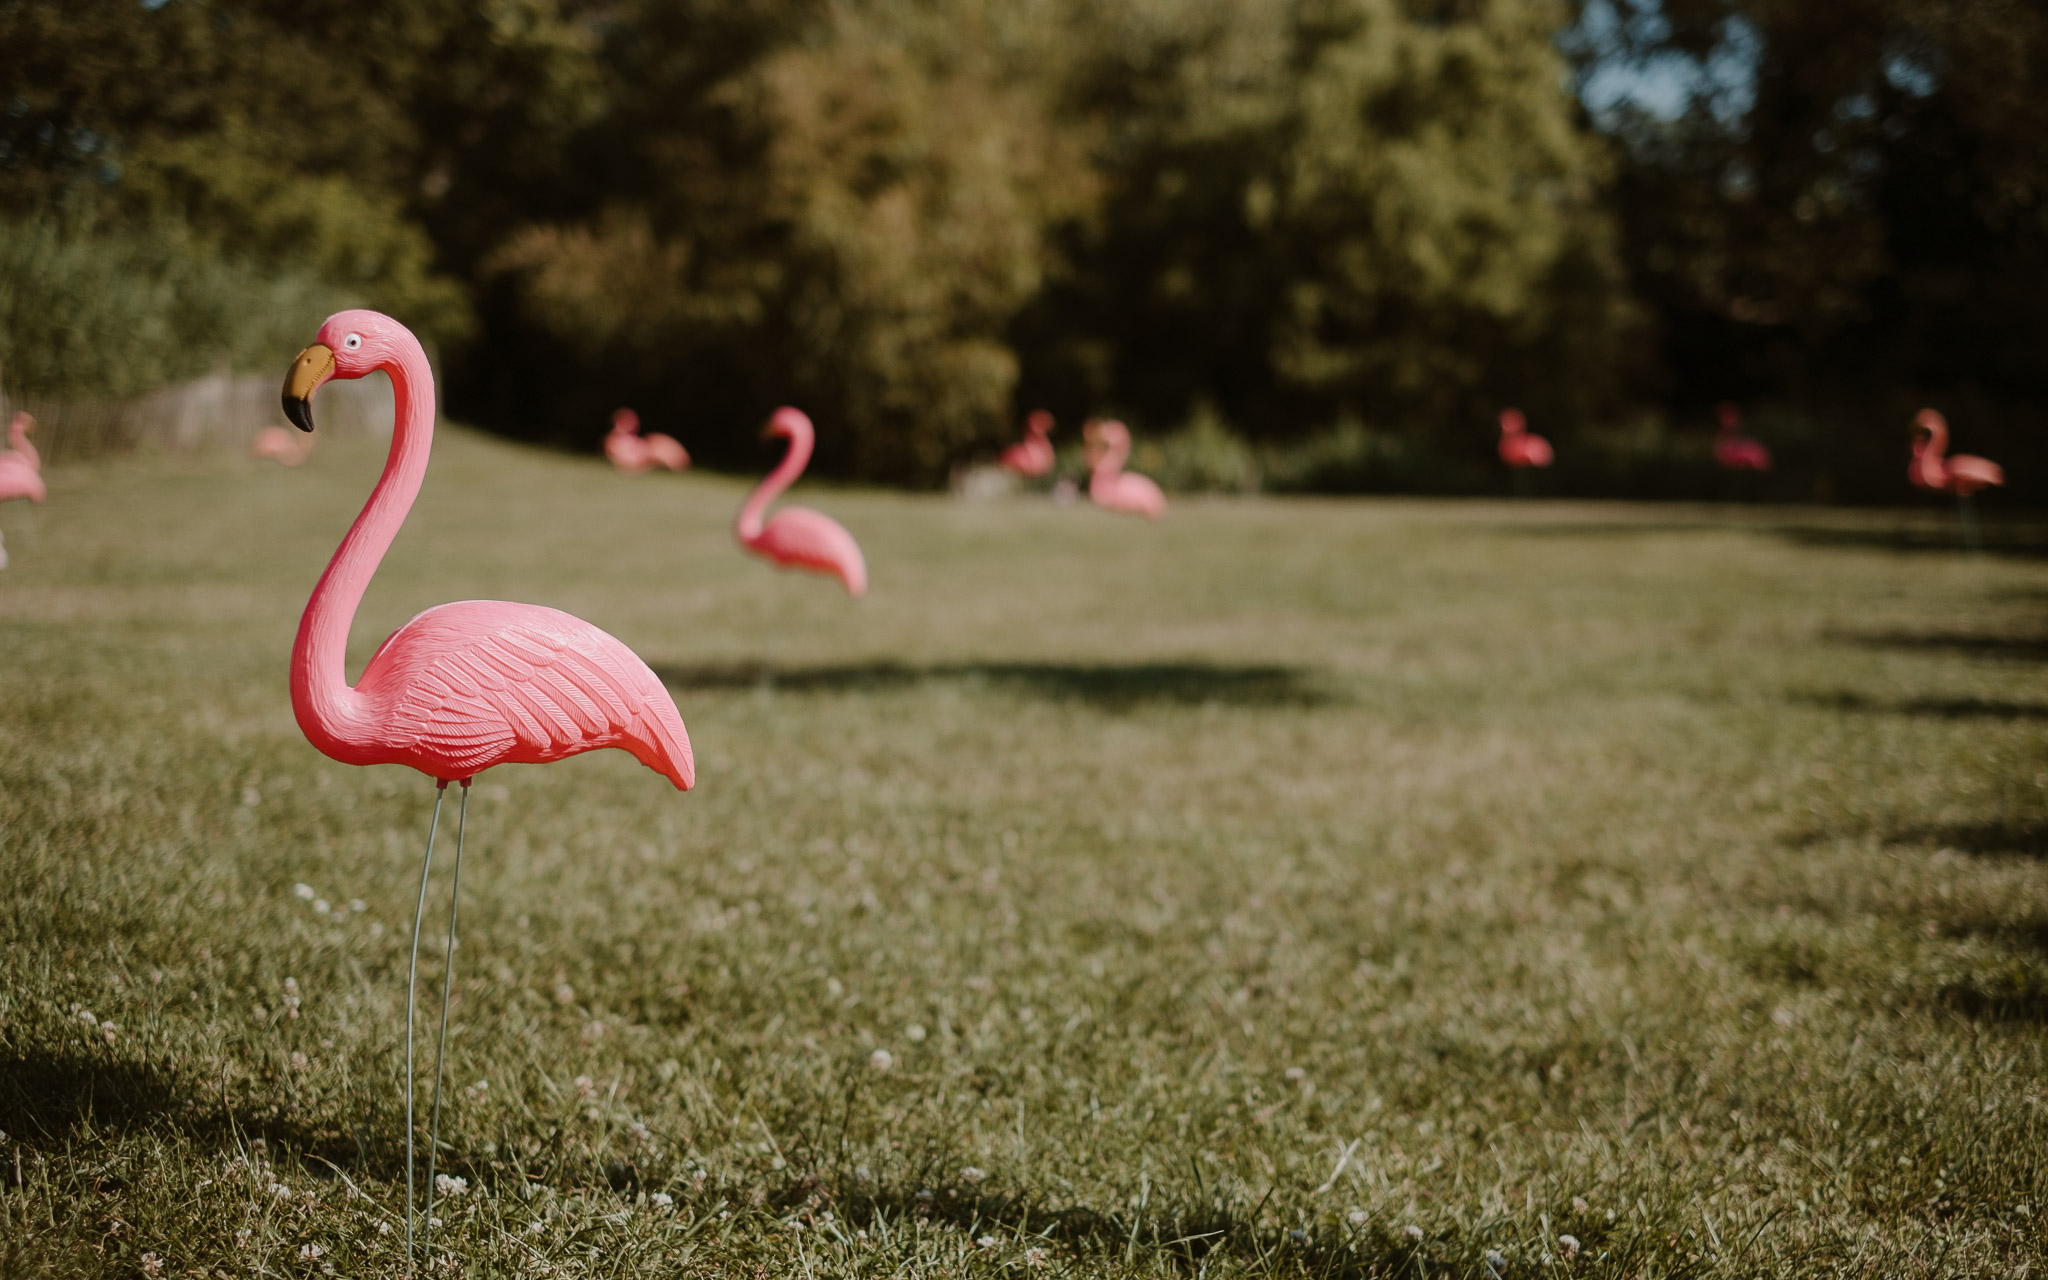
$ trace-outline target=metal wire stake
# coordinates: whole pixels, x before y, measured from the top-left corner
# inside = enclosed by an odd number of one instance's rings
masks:
[[[456,922],[459,905],[460,873],[466,828],[466,806],[471,780],[461,779],[462,794],[458,820],[458,845],[452,878],[450,910],[444,960],[444,984],[437,1052],[436,1075],[433,1100],[426,1188],[426,1211],[424,1235],[429,1238],[433,1222],[432,1213],[435,1190],[435,1171],[438,1146],[438,1129],[441,1105],[452,978],[453,953],[456,946]]]
[[[418,903],[415,916],[408,981],[405,1059],[405,1111],[407,1212],[406,1221],[406,1251],[408,1264],[414,1260],[414,1211],[415,1199],[414,1176],[414,1047],[415,993],[420,935],[433,851],[446,785],[445,779],[439,784],[422,871]]]

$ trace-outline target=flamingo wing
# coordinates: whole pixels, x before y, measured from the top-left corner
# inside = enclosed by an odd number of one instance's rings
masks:
[[[851,596],[858,598],[865,594],[867,578],[863,554],[856,540],[841,524],[822,513],[806,507],[792,506],[782,508],[767,523],[759,535],[747,543],[750,549],[783,565],[827,573],[839,578]]]
[[[535,606],[472,600],[423,612],[383,644],[367,668],[357,691],[388,699],[382,734],[398,760],[441,778],[461,778],[500,763],[543,763],[601,748],[623,748],[685,790],[694,783],[694,765],[687,732],[668,692],[644,662],[620,641],[574,616]]]

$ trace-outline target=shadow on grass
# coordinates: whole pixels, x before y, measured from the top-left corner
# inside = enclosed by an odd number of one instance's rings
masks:
[[[2048,661],[2048,634],[2006,634],[1979,632],[1879,632],[1869,633],[1835,632],[1825,637],[1830,641],[1870,648],[1893,649],[1914,652],[1944,652],[1991,658],[2036,662]]]
[[[886,660],[866,663],[795,666],[743,663],[662,666],[654,669],[666,685],[679,690],[727,690],[760,688],[796,692],[889,693],[946,681],[983,682],[1053,701],[1075,701],[1108,707],[1218,704],[1263,707],[1302,707],[1328,705],[1339,699],[1307,669],[1275,665],[1186,662],[1108,663],[966,662],[915,665]]]
[[[1906,715],[1958,720],[2031,720],[2048,719],[2048,704],[1977,698],[1927,698],[1892,700],[1876,699],[1852,692],[1793,694],[1789,700],[1796,703],[1849,713]]]
[[[1966,555],[1961,524],[1952,515],[1948,522],[1919,522],[1882,527],[1854,527],[1790,524],[1767,526],[1765,531],[1797,546],[1826,549],[1878,550],[1909,554],[1928,553]],[[1987,522],[1980,524],[1979,541],[1983,554],[2029,559],[2048,559],[2048,526]]]
[[[2037,858],[2048,858],[2048,819],[2002,819],[1990,822],[1907,826],[1889,830],[1885,838],[1887,844],[1954,850],[1982,856],[2016,855]]]

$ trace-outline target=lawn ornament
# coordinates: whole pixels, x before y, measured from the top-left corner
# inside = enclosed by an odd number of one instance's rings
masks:
[[[384,473],[315,587],[291,652],[291,696],[298,724],[316,749],[345,764],[405,764],[436,780],[439,787],[423,865],[409,969],[406,1032],[407,1251],[411,1259],[413,1234],[414,995],[420,934],[434,842],[447,784],[459,781],[463,799],[451,895],[422,1245],[431,1231],[435,1157],[468,787],[475,774],[501,763],[547,763],[599,748],[620,747],[686,791],[695,780],[690,742],[674,702],[653,672],[626,645],[588,623],[552,608],[497,601],[463,601],[429,608],[383,641],[353,688],[346,683],[344,661],[350,623],[372,577],[416,498],[428,465],[434,422],[433,376],[421,344],[403,325],[374,311],[348,310],[331,316],[289,370],[281,397],[287,419],[305,433],[313,431],[312,396],[329,379],[355,379],[381,369],[389,374],[395,396],[395,428]]]
[[[1974,553],[1980,546],[1972,496],[1982,488],[2004,485],[2004,474],[2000,465],[1987,459],[1972,455],[1944,456],[1948,441],[1948,428],[1944,416],[1931,408],[1923,408],[1916,416],[1913,430],[1912,459],[1908,471],[1908,479],[1915,487],[1956,496],[1965,549]]]
[[[668,435],[658,433],[640,434],[640,418],[631,408],[620,408],[613,413],[613,426],[606,439],[604,449],[606,456],[621,473],[635,476],[657,466],[677,472],[687,469],[690,464],[689,456],[681,444]]]
[[[1117,420],[1092,420],[1084,428],[1084,439],[1091,468],[1088,493],[1092,501],[1103,509],[1139,514],[1156,521],[1164,516],[1167,502],[1158,485],[1146,476],[1122,470],[1132,447],[1128,428]]]
[[[999,456],[999,466],[1017,475],[1032,478],[1042,477],[1051,471],[1055,463],[1055,454],[1048,438],[1055,421],[1049,412],[1037,409],[1026,417],[1026,439],[1005,449]]]
[[[735,535],[743,547],[782,566],[829,574],[840,579],[851,597],[858,598],[866,594],[867,580],[864,558],[858,543],[842,525],[820,512],[800,506],[785,506],[763,524],[766,509],[803,471],[814,448],[814,428],[809,418],[797,409],[786,407],[776,409],[763,433],[764,438],[781,437],[790,441],[783,459],[749,496],[735,520]]]
[[[0,501],[24,498],[41,504],[46,499],[46,487],[40,475],[40,457],[28,437],[34,426],[34,418],[26,412],[17,412],[13,417],[9,429],[10,450],[0,451]]]
[[[1771,470],[1772,460],[1769,449],[1758,441],[1740,434],[1741,411],[1734,403],[1724,402],[1717,407],[1720,429],[1714,445],[1714,457],[1717,464],[1725,470],[1765,472]]]
[[[1499,419],[1501,434],[1498,446],[1499,456],[1507,465],[1518,470],[1534,467],[1539,468],[1550,466],[1554,460],[1554,450],[1546,439],[1528,431],[1525,417],[1518,409],[1508,408],[1501,412]]]
[[[1944,416],[1931,408],[1921,409],[1915,420],[1911,462],[1908,472],[1909,481],[1918,488],[1953,494],[1960,498],[1966,498],[1983,488],[2003,485],[2003,469],[1996,463],[1974,455],[1945,456],[1949,432]]]
[[[288,467],[295,467],[301,464],[314,448],[315,436],[297,434],[287,428],[272,426],[261,429],[252,440],[251,457],[258,460],[272,460]]]

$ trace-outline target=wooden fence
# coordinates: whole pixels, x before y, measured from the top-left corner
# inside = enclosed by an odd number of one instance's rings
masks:
[[[33,441],[46,462],[65,462],[144,450],[183,452],[207,449],[248,450],[255,434],[266,426],[286,425],[280,405],[281,377],[266,374],[234,375],[224,371],[127,400],[66,399],[11,395],[0,385],[0,425],[21,409],[37,418]],[[395,411],[388,377],[378,373],[359,380],[326,383],[317,395],[316,418],[322,435],[389,435]]]

